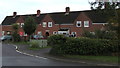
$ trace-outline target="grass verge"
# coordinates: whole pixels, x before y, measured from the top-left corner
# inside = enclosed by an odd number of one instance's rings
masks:
[[[40,47],[36,48],[30,47],[27,49],[32,50],[38,50],[46,48],[51,48],[51,46],[48,46],[44,47]]]
[[[80,59],[78,60],[82,59],[85,60],[89,60],[98,61],[105,62],[118,63],[118,56],[86,56],[74,55],[64,55],[64,57],[69,58],[76,59]]]

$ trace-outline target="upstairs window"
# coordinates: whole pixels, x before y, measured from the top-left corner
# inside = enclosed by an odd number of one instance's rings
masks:
[[[81,27],[81,21],[77,21],[76,23],[76,27]]]
[[[42,26],[43,24],[43,27],[46,27],[47,23],[45,22],[43,22]]]
[[[48,27],[52,27],[52,22],[48,22]]]
[[[21,23],[21,27],[25,26],[24,25],[24,23]]]
[[[89,27],[89,21],[84,21],[84,27]]]

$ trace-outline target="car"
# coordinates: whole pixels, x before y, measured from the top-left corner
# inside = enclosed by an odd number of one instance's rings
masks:
[[[11,40],[12,40],[12,36],[10,35],[5,35],[1,37],[0,40],[0,41]]]
[[[33,34],[32,39],[43,39],[44,37],[40,35],[34,35]]]

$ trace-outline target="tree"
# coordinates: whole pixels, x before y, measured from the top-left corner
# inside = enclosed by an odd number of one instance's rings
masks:
[[[14,29],[12,36],[14,42],[16,42],[20,41],[20,35],[18,33],[19,25],[17,24],[13,24],[12,27],[13,31]]]
[[[36,24],[33,18],[32,17],[28,17],[25,21],[25,23],[23,27],[23,29],[28,36],[30,41],[31,38],[31,35],[35,32],[36,28]]]
[[[118,2],[106,2],[102,1],[104,2],[89,2],[91,6],[91,9],[94,10],[98,10],[99,15],[101,13],[105,15],[106,15],[106,19],[108,23],[106,26],[109,28],[106,30],[111,31],[118,33],[118,36],[119,35],[118,31],[119,33],[119,28],[118,30],[119,26],[119,22],[120,23],[119,19],[120,17],[119,18],[120,10],[120,3]]]

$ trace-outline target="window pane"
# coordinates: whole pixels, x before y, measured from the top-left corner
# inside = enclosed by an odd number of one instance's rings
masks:
[[[48,22],[48,27],[52,27],[52,22]]]
[[[89,21],[84,21],[84,27],[89,27]]]
[[[48,23],[44,22],[43,23],[43,27],[46,27],[46,24]]]
[[[81,21],[77,21],[76,26],[77,27],[81,27]]]

